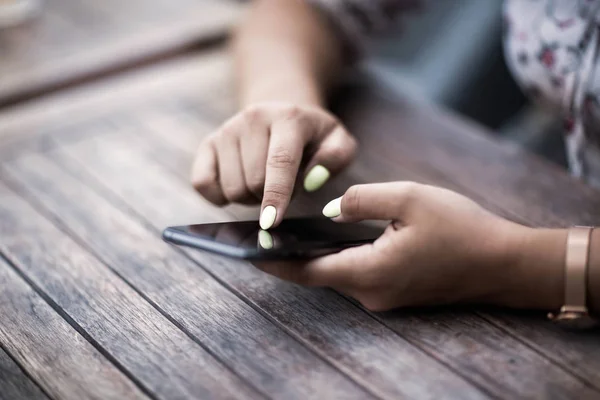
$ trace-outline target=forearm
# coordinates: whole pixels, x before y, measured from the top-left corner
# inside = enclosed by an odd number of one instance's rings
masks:
[[[501,302],[509,306],[520,308],[533,308],[549,310],[558,310],[564,303],[564,292],[565,260],[568,230],[562,229],[531,229],[522,227],[515,230],[512,247],[515,251],[514,264],[507,270],[512,272],[512,276],[508,278],[511,290],[503,294]],[[600,313],[600,229],[595,229],[592,234],[590,246],[588,269],[588,307],[597,317]]]
[[[232,44],[234,49],[236,73],[241,104],[245,106],[259,102],[282,101],[308,105],[323,105],[327,89],[331,86],[343,67],[344,62],[343,51],[338,39],[320,14],[303,0],[256,0],[252,5],[247,16],[234,35]]]

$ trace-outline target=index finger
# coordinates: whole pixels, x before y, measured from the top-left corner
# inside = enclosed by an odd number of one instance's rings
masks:
[[[271,128],[270,139],[266,165],[265,183],[261,210],[260,225],[262,229],[266,230],[280,223],[288,207],[293,192],[296,179],[301,162],[305,143],[300,124],[294,120],[288,119],[274,122]]]

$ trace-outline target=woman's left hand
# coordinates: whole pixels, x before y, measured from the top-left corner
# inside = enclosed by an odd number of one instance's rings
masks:
[[[328,286],[357,299],[368,309],[378,311],[407,306],[472,302],[519,306],[518,292],[517,287],[524,269],[519,261],[520,247],[529,242],[533,229],[510,222],[487,211],[466,197],[445,189],[408,182],[387,183],[353,186],[341,198],[334,200],[325,207],[324,213],[338,222],[352,222],[362,220],[392,220],[383,235],[371,244],[344,250],[338,253],[301,263],[266,263],[257,266],[266,272],[287,280],[310,286]]]

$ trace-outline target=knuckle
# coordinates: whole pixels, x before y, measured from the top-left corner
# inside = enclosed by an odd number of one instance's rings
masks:
[[[196,150],[194,161],[194,165],[200,161],[202,156],[206,156],[207,153],[214,153],[216,150],[215,146],[218,138],[220,134],[220,130],[215,130],[204,139],[202,141],[199,145]]]
[[[290,195],[290,189],[286,185],[278,183],[271,183],[268,187],[264,187],[264,195],[266,200],[272,199],[276,199]]]
[[[252,105],[248,107],[242,112],[242,115],[246,122],[247,122],[251,124],[259,121],[262,120],[264,113],[264,108],[258,105]]]
[[[414,182],[399,182],[395,184],[397,185],[396,194],[397,201],[396,202],[396,207],[401,210],[410,214],[414,211],[415,207],[421,204],[421,199],[422,185]]]
[[[218,133],[217,137],[232,137],[237,135],[239,130],[237,124],[234,120],[230,120],[223,124]]]
[[[404,182],[400,184],[399,189],[400,193],[402,194],[406,201],[411,202],[418,198],[421,189],[421,185],[415,182]]]
[[[292,120],[298,118],[302,113],[302,108],[296,105],[291,105],[287,107],[282,111],[282,118],[285,120]]]
[[[288,168],[296,164],[297,160],[292,154],[290,150],[282,147],[274,149],[269,156],[267,162],[267,166],[271,168]]]

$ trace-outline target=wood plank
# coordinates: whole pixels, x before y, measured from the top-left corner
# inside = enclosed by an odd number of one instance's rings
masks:
[[[465,397],[472,393],[462,381],[446,371],[407,342],[368,317],[360,310],[331,291],[306,289],[279,281],[260,272],[248,264],[210,256],[205,253],[185,250],[189,255],[222,281],[231,286],[247,301],[255,304],[292,332],[294,336],[302,339],[354,378],[370,386],[372,390],[384,397],[423,396],[422,387],[427,386],[432,395],[439,395],[447,390]],[[126,131],[91,138],[68,147],[68,155],[81,161],[88,158],[92,175],[117,194],[159,231],[163,226],[179,221],[185,223],[194,220],[227,219],[229,213],[211,206],[197,196],[189,186],[138,154],[144,145],[141,141],[126,141]],[[81,164],[72,165],[56,152],[52,152],[65,167],[71,170],[82,171]],[[403,376],[410,384],[398,386],[397,376]],[[153,179],[138,179],[141,170]],[[434,385],[427,376],[436,376],[439,383]],[[93,181],[82,174],[83,181]],[[167,203],[173,206],[164,207]]]
[[[121,211],[44,157],[33,154],[9,162],[2,175],[19,189],[39,210],[43,210],[62,224],[125,280],[170,317],[182,328],[235,372],[269,396],[280,398],[370,398],[370,394],[283,331],[221,285],[195,264],[161,240],[158,234],[147,229],[128,213]]]
[[[49,399],[43,392],[24,372],[9,356],[6,352],[0,348],[0,400],[42,400]]]
[[[100,2],[92,0],[56,0],[42,3],[44,8],[39,18],[31,23],[4,32],[0,37],[0,49],[4,52],[0,62],[0,105],[5,105],[119,69],[189,48],[197,43],[223,37],[239,15],[241,6],[233,2],[210,0],[193,1],[189,0],[166,1],[162,0],[144,1],[140,0],[124,2],[117,0],[107,0]]]
[[[186,93],[190,96],[196,96],[200,93],[207,96],[225,86],[230,74],[230,62],[222,50],[204,51],[201,55],[187,55],[149,67],[103,79],[49,96],[12,107],[0,109],[0,155],[3,159],[10,158],[21,143],[27,147],[31,141],[49,135],[55,136],[68,127],[75,129],[92,118],[108,114],[113,116],[116,111],[124,112],[141,107],[151,98],[156,106],[156,93],[161,93],[165,100],[165,106],[172,103],[171,98]]]
[[[30,287],[20,278],[4,260],[0,258],[0,317],[2,322],[0,326],[0,343],[51,397],[63,399],[117,399],[121,398],[142,399],[146,397],[124,374],[113,365],[61,317]],[[0,186],[2,199],[7,190]]]
[[[116,275],[38,213],[21,199],[10,192],[3,196],[0,205],[0,219],[4,222],[0,228],[0,234],[3,238],[0,249],[28,279],[38,287],[125,370],[136,378],[137,382],[158,398],[261,398],[257,393],[162,315]],[[192,371],[203,371],[198,376]]]
[[[186,249],[189,255],[247,299],[298,336],[353,375],[367,380],[388,395],[399,395],[393,391],[397,375],[413,380],[397,361],[409,359],[398,345],[400,340],[360,310],[331,291],[307,289],[269,277],[245,264]],[[592,393],[579,381],[518,341],[471,313],[419,313],[409,312],[400,318],[388,317],[387,320],[401,336],[460,373],[493,396],[531,397],[549,395],[566,398]],[[167,225],[226,218],[227,213],[210,206],[196,195],[187,183],[156,165],[156,160],[140,154],[147,152],[163,159],[180,157],[180,153],[170,153],[167,147],[158,142],[131,137],[137,127],[131,126],[119,132],[95,136],[91,139],[67,145],[64,150],[71,158],[78,160],[80,164],[74,166],[64,157],[54,157],[71,170],[87,171],[145,218],[148,223],[159,229]],[[179,131],[175,123],[169,123],[168,136],[176,139]],[[418,366],[418,373],[423,374],[423,362],[414,360],[410,363]],[[183,121],[177,113],[173,119]],[[368,337],[369,347],[362,342]],[[152,179],[140,179],[145,174]],[[84,182],[92,180],[83,175]],[[146,113],[141,115],[146,122]],[[167,201],[171,206],[165,207]]]

